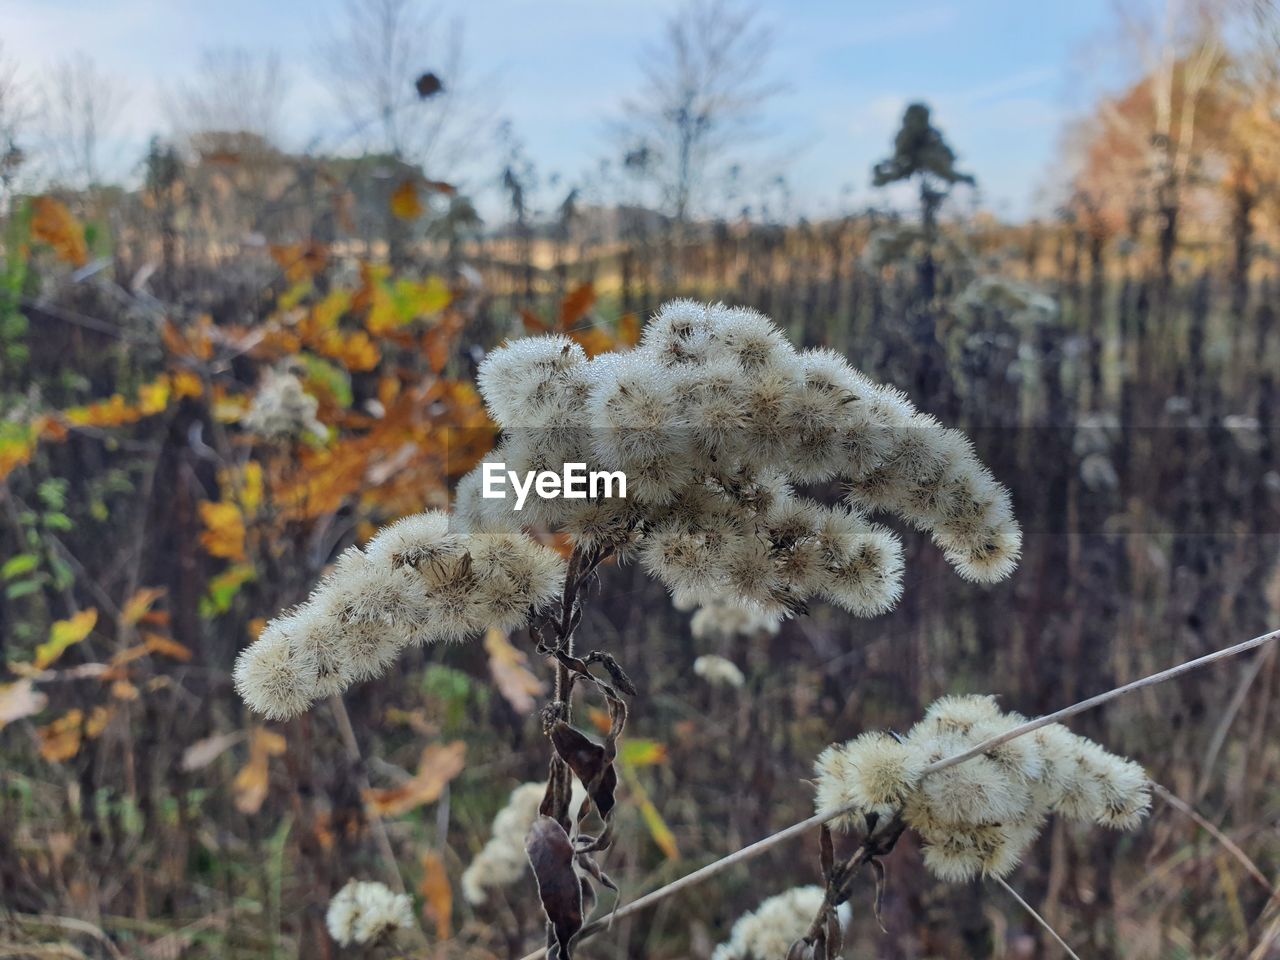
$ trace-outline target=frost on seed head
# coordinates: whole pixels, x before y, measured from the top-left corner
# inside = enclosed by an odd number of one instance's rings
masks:
[[[981,875],[1004,876],[1016,866],[1052,813],[1117,829],[1131,829],[1139,824],[1150,806],[1150,785],[1143,768],[1056,724],[1016,737],[965,761],[930,773],[927,767],[1016,728],[1025,718],[1002,712],[992,696],[949,696],[936,701],[902,740],[880,733],[865,733],[849,743],[828,747],[816,760],[817,811],[831,813],[838,826],[861,828],[868,813],[883,817],[897,814],[922,839],[926,864],[938,878],[956,883]]]
[[[764,900],[756,910],[739,918],[732,927],[729,940],[716,947],[711,960],[774,960],[786,956],[791,945],[806,934],[811,921],[824,902],[825,892],[822,887],[811,885],[792,889]],[[851,911],[846,902],[838,908],[837,915],[841,926],[847,925]]]
[[[352,879],[332,899],[326,914],[326,925],[332,938],[340,945],[372,945],[382,942],[398,929],[407,929],[413,926],[412,904],[408,895],[395,893],[379,882],[359,881]]]

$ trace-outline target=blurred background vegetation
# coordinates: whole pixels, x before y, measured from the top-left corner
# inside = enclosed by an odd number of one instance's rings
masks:
[[[451,485],[494,440],[472,379],[480,357],[505,336],[562,329],[593,353],[634,344],[644,317],[674,295],[747,304],[772,315],[800,345],[832,347],[976,440],[980,454],[1012,488],[1026,535],[1024,563],[1010,583],[984,589],[958,581],[931,547],[908,532],[907,592],[896,612],[865,622],[823,608],[771,635],[692,640],[687,621],[634,566],[608,567],[584,626],[638,681],[610,872],[630,898],[808,814],[811,761],[825,744],[867,728],[904,728],[941,692],[998,692],[1006,708],[1039,714],[1280,622],[1280,343],[1280,20],[1271,4],[1175,3],[1115,15],[1142,66],[1136,80],[1096,99],[1065,132],[1044,216],[997,217],[974,198],[983,173],[964,164],[965,133],[923,104],[910,105],[875,169],[849,173],[877,187],[866,209],[789,210],[787,181],[739,160],[762,137],[761,107],[777,94],[767,17],[724,0],[695,0],[658,22],[632,99],[618,106],[606,161],[576,183],[538,171],[515,130],[466,82],[455,34],[413,0],[352,0],[320,54],[352,147],[286,148],[277,136],[286,100],[278,59],[239,50],[210,50],[192,77],[171,84],[171,124],[123,174],[103,159],[125,93],[84,54],[42,73],[10,45],[0,60],[0,924],[0,957],[334,957],[322,920],[328,899],[352,875],[406,885],[436,958],[518,957],[538,941],[540,918],[529,884],[476,908],[453,891],[513,786],[543,776],[547,753],[534,714],[549,675],[520,636],[407,653],[395,674],[286,724],[259,724],[232,693],[230,665],[270,615],[299,600],[343,548],[404,513],[448,505]],[[1014,882],[1084,957],[1280,957],[1280,913],[1269,892],[1187,818],[1163,806],[1136,836],[1100,836],[1054,824]],[[1083,717],[1079,730],[1132,757],[1247,851],[1273,885],[1280,870],[1280,659],[1273,648]],[[857,899],[850,957],[1053,957],[1036,927],[999,891],[937,884],[905,842],[891,861],[879,931],[870,881]],[[787,849],[619,926],[584,956],[706,958],[737,916],[766,896],[818,878],[816,849]],[[301,382],[315,425],[281,432],[261,418],[262,393],[285,376]],[[732,658],[747,675],[743,689],[711,688],[691,668],[708,651]],[[500,157],[484,168],[470,146],[497,129]]]

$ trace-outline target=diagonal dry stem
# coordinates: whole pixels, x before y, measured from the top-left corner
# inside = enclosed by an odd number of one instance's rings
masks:
[[[1049,935],[1065,952],[1073,960],[1080,960],[1080,958],[1046,920],[1004,880],[998,877],[991,878],[1010,895]]]
[[[1053,723],[1067,719],[1140,689],[1182,676],[1199,668],[1252,650],[1280,638],[1280,628],[1254,638],[1164,670],[1084,700],[1051,714],[1025,722],[998,736],[990,738],[965,751],[938,761],[925,768],[926,775],[938,772],[986,752],[1002,744]],[[618,909],[608,918],[589,923],[579,934],[579,941],[606,928],[616,919],[623,919],[764,852],[836,817],[852,812],[856,806],[852,805],[821,812],[751,844],[641,897]],[[539,949],[525,956],[522,960],[538,960],[546,956],[546,949]]]

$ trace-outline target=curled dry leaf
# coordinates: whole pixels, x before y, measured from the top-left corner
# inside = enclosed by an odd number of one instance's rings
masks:
[[[537,881],[539,896],[548,921],[548,960],[568,960],[571,956],[571,940],[582,928],[584,919],[583,884],[574,864],[575,856],[574,846],[564,828],[553,817],[539,816],[532,825],[526,839],[526,851]]]

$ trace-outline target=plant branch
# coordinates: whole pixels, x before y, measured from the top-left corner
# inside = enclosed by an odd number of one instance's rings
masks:
[[[1148,676],[1079,702],[1054,713],[1031,720],[958,754],[942,759],[926,767],[925,775],[939,772],[1049,724],[1072,717],[1131,692],[1181,676],[1201,667],[1244,653],[1280,638],[1280,628],[1257,637]],[[578,937],[582,940],[608,927],[615,920],[626,918],[732,867],[756,857],[770,849],[837,817],[854,811],[857,805],[851,804],[844,807],[818,813],[702,867],[619,908],[608,917],[599,919],[585,926]],[[547,955],[545,948],[526,955],[522,960],[539,960]]]
[[[1208,833],[1220,844],[1243,866],[1247,873],[1264,888],[1272,899],[1280,898],[1280,891],[1273,887],[1261,870],[1234,841],[1187,803],[1158,783],[1151,781],[1150,786],[1153,792],[1169,805],[1189,818]]]
[[[1050,936],[1065,952],[1073,960],[1080,960],[1080,958],[1046,920],[1009,885],[1006,881],[999,877],[993,877],[994,882],[1004,889]]]

